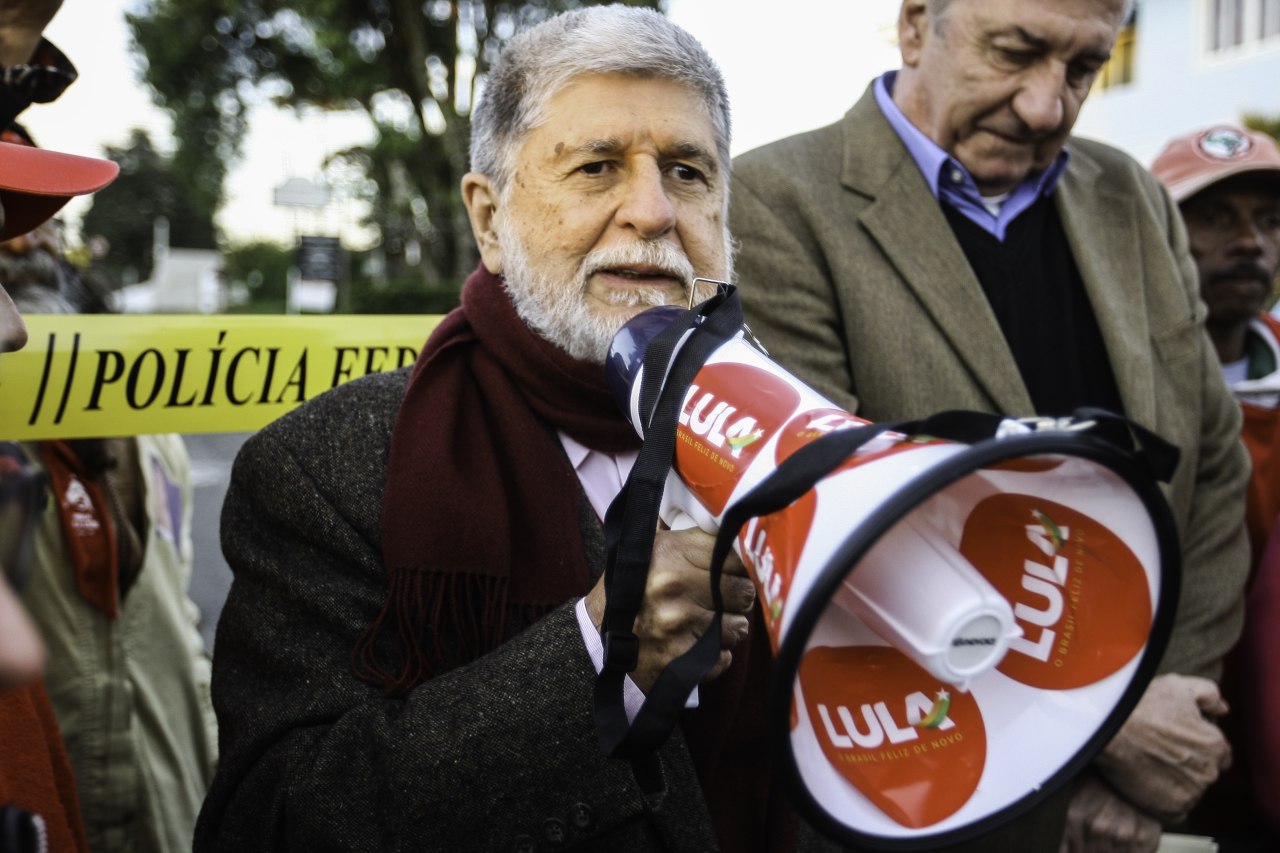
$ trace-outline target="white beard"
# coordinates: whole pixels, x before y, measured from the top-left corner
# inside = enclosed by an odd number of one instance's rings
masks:
[[[600,315],[593,313],[585,298],[589,277],[598,270],[643,265],[660,267],[673,273],[683,284],[686,303],[695,274],[691,263],[682,251],[665,241],[644,241],[591,252],[582,260],[573,283],[558,281],[532,263],[526,248],[512,230],[504,229],[501,238],[503,248],[504,282],[519,316],[531,328],[574,358],[603,365],[616,332],[637,312]],[[608,299],[612,305],[630,307],[652,307],[669,303],[668,294],[655,287],[610,292]],[[714,293],[714,285],[698,283],[698,302]]]

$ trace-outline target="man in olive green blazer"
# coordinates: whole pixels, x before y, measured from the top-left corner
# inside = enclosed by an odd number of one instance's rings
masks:
[[[834,400],[868,419],[914,418],[957,407],[1023,416],[1034,413],[1031,400],[982,290],[923,180],[868,93],[837,124],[750,152],[736,159],[730,224],[739,248],[736,266],[750,325],[775,358]],[[1188,575],[1180,616],[1210,608],[1217,616],[1199,621],[1196,637],[1176,633],[1163,669],[1217,677],[1221,656],[1238,635],[1238,588],[1246,558],[1238,533],[1246,465],[1238,440],[1238,423],[1202,332],[1204,316],[1177,209],[1145,170],[1112,148],[1073,138],[1071,163],[1055,196],[1119,383],[1126,416],[1179,446],[1183,456],[1167,495],[1182,532]]]
[[[921,61],[988,62],[964,57],[961,39],[977,31],[972,43],[1008,47],[998,40],[1033,35],[1030,72],[981,69],[1006,88],[972,124],[1024,129],[1027,139],[1057,141],[1018,177],[1048,169],[1065,144],[1068,153],[1059,182],[1045,195],[1061,222],[1126,416],[1179,446],[1183,455],[1166,493],[1179,528],[1185,574],[1175,629],[1160,672],[1217,679],[1223,655],[1238,638],[1247,555],[1242,525],[1247,460],[1238,439],[1240,424],[1203,331],[1204,311],[1177,208],[1151,175],[1115,149],[1067,135],[1091,80],[1072,79],[1077,41],[1057,41],[1042,0],[1017,7],[1015,25],[992,36],[964,18],[1004,13],[972,0],[950,0],[944,27],[932,0],[907,0],[898,26],[905,64],[885,97],[909,102],[901,112],[971,173],[983,195],[1010,195],[989,154],[961,132],[938,132],[920,103]],[[907,144],[877,101],[873,85],[840,122],[742,155],[735,162],[729,224],[738,245],[737,273],[749,322],[774,357],[840,404],[871,420],[919,417],[947,409],[971,409],[1021,416],[1037,413],[1022,370],[954,228]],[[1126,793],[1137,775],[1163,791],[1129,796],[1139,806],[1132,820],[1148,828],[1178,819],[1226,760],[1217,732],[1199,716],[1223,710],[1212,683],[1172,676],[1157,679],[1122,734],[1098,760],[1110,784]],[[1068,70],[1041,104],[1058,111],[1053,128],[1034,135],[1035,118],[1022,101],[1060,68]],[[1157,762],[1144,745],[1160,740],[1183,748],[1194,771]],[[967,90],[922,93],[952,106],[976,90],[971,80]],[[1185,717],[1161,720],[1176,705]],[[1067,3],[1071,15],[1089,4]]]

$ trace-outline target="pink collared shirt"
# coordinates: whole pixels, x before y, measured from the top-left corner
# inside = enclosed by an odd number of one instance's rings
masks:
[[[602,522],[611,502],[621,490],[638,456],[638,450],[612,455],[590,449],[560,431],[559,438],[591,504]],[[603,666],[604,651],[601,635],[588,615],[585,596],[577,602],[575,609],[584,644],[598,674]],[[624,681],[623,690],[624,706],[629,722],[633,721],[645,698],[643,693],[628,676]]]

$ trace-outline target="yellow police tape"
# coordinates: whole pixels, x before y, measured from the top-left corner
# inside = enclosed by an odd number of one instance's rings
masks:
[[[203,433],[254,431],[324,391],[365,374],[388,371],[412,364],[423,342],[442,317],[432,315],[264,316],[213,315],[26,315],[30,339],[24,351],[0,355],[0,439],[35,439],[105,437],[161,433]]]

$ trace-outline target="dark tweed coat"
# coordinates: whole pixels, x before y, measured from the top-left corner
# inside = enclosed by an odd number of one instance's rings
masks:
[[[195,850],[389,850],[494,851],[552,849],[551,838],[565,839],[556,849],[707,851],[714,848],[707,812],[678,732],[660,756],[661,786],[646,794],[628,764],[600,755],[591,714],[594,673],[570,605],[561,608],[493,653],[417,687],[404,701],[390,701],[352,675],[352,648],[382,606],[386,592],[379,526],[391,431],[407,378],[407,370],[351,382],[281,419],[247,442],[237,460],[223,514],[223,547],[236,577],[217,631],[213,688],[220,729],[221,765],[197,825]],[[589,548],[602,555],[600,527],[591,517]]]

